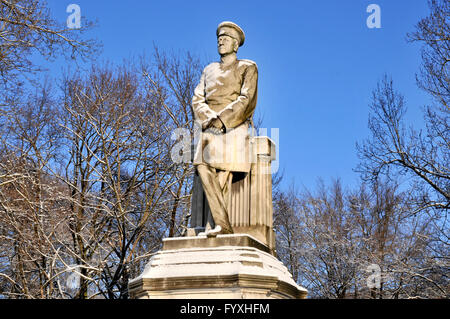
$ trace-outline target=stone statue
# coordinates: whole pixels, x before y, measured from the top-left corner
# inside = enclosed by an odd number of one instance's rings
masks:
[[[231,22],[222,22],[217,29],[218,51],[221,57],[220,62],[210,64],[204,69],[199,83],[195,90],[192,105],[195,119],[201,129],[194,155],[194,163],[196,170],[191,205],[191,227],[187,228],[186,236],[163,238],[163,248],[152,256],[141,275],[130,281],[128,286],[131,298],[148,298],[207,299],[303,298],[307,297],[307,290],[297,285],[289,271],[276,257],[273,219],[271,163],[275,158],[275,143],[267,136],[250,136],[248,131],[256,104],[258,71],[255,63],[248,60],[238,60],[236,56],[237,50],[244,42],[245,36],[240,27]]]
[[[250,137],[248,131],[256,105],[258,72],[256,63],[249,60],[238,60],[236,55],[239,47],[243,45],[245,38],[244,33],[240,27],[232,22],[225,21],[219,24],[216,34],[220,62],[214,62],[205,67],[198,85],[195,90],[192,102],[193,113],[196,121],[201,124],[201,134],[195,149],[194,162],[216,226],[208,234],[229,234],[233,232],[227,209],[230,198],[233,173],[249,173],[251,165],[249,146]]]

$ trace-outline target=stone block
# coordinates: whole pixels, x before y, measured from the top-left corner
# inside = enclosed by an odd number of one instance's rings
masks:
[[[219,235],[213,238],[205,237],[189,237],[164,239],[164,248],[153,256],[140,276],[129,282],[129,290],[131,298],[197,299],[212,299],[257,298],[271,299],[280,298],[287,299],[306,298],[307,290],[297,285],[288,270],[270,251],[265,245],[249,235],[242,234],[238,235]]]

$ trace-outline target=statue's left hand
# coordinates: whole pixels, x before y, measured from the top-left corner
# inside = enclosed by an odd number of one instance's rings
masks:
[[[218,129],[221,130],[223,129],[223,125],[222,121],[218,118],[215,119],[210,122],[210,123],[209,127],[213,127]]]
[[[215,119],[211,119],[203,122],[202,125],[202,130],[204,131],[210,128],[212,128],[219,131],[223,130],[223,124],[220,119],[216,118]]]

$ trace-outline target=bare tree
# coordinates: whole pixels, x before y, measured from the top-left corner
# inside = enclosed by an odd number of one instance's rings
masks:
[[[127,298],[128,279],[139,275],[151,253],[158,249],[164,236],[180,234],[187,220],[190,202],[192,166],[188,163],[177,163],[171,159],[171,150],[178,141],[171,138],[175,128],[184,127],[193,130],[189,98],[199,72],[195,71],[199,64],[188,54],[183,58],[155,51],[155,56],[140,63],[129,62],[118,66],[107,64],[93,67],[88,74],[72,74],[64,78],[62,98],[54,97],[48,87],[25,99],[19,95],[13,103],[18,107],[4,110],[0,137],[4,146],[0,151],[0,244],[3,249],[0,258],[0,283],[2,295],[19,298]],[[70,278],[77,279],[72,288],[67,284]]]
[[[372,138],[367,140],[362,144],[358,144],[357,147],[361,162],[357,169],[362,175],[365,180],[375,181],[381,176],[409,175],[413,178],[417,205],[418,210],[432,207],[437,209],[446,211],[449,207],[449,179],[448,159],[450,155],[448,145],[440,143],[441,137],[448,137],[448,129],[443,136],[434,134],[434,128],[433,123],[429,123],[426,135],[411,128],[407,130],[403,121],[406,110],[403,96],[394,90],[392,80],[385,77],[373,93],[371,108],[372,113],[369,118],[369,128],[372,134]]]
[[[187,163],[174,163],[171,158],[171,150],[176,141],[172,140],[171,136],[175,128],[192,126],[189,103],[186,98],[190,93],[193,73],[181,73],[192,68],[188,61],[183,65],[180,60],[170,60],[156,50],[155,57],[156,67],[150,70],[148,65],[143,65],[141,70],[125,67],[114,70],[94,68],[86,80],[70,80],[67,84],[67,121],[64,125],[72,149],[69,164],[73,171],[69,178],[74,210],[78,223],[73,232],[76,238],[78,255],[84,257],[76,261],[81,264],[96,254],[108,258],[102,269],[101,278],[108,298],[126,297],[130,265],[158,248],[162,237],[161,228],[168,227],[170,236],[174,235],[179,209],[188,212],[190,191],[188,184],[192,167]],[[159,235],[150,250],[148,233],[151,228]],[[94,226],[100,227],[85,235],[82,231]],[[136,276],[142,268],[138,268],[130,274]],[[82,294],[87,298],[87,287]],[[142,241],[146,242],[141,251]],[[88,240],[92,236],[93,243]]]
[[[339,180],[335,180],[330,187],[320,181],[315,192],[306,191],[298,192],[291,188],[286,192],[280,191],[274,200],[275,223],[277,238],[277,253],[299,283],[307,288],[311,298],[447,298],[449,294],[445,247],[433,240],[432,218],[428,215],[415,213],[415,207],[409,200],[409,193],[400,191],[396,183],[388,180],[374,184],[361,183],[359,187],[345,192]],[[377,270],[375,276],[371,270]]]
[[[418,86],[433,97],[432,104],[424,108],[425,129],[421,130],[405,124],[404,119],[406,108],[403,96],[394,89],[393,82],[386,75],[373,92],[369,122],[371,137],[356,147],[361,161],[357,169],[365,180],[374,182],[383,177],[394,180],[403,175],[410,181],[408,196],[409,214],[416,215],[417,220],[422,220],[421,225],[427,225],[426,229],[413,228],[421,237],[416,246],[421,248],[417,250],[411,249],[411,254],[417,254],[414,258],[407,258],[401,273],[402,281],[407,281],[418,290],[414,292],[400,285],[398,291],[411,296],[428,297],[437,297],[448,296],[448,277],[444,274],[449,267],[448,249],[449,235],[447,220],[450,207],[450,171],[448,166],[450,162],[449,93],[449,71],[448,64],[450,57],[449,27],[450,5],[448,1],[429,0],[430,15],[419,22],[416,27],[416,31],[408,35],[408,40],[423,43],[421,72],[416,76]]]
[[[423,43],[422,54],[422,68],[417,78],[418,86],[433,96],[440,107],[440,111],[441,115],[448,115],[450,94],[449,85],[449,69],[448,64],[450,61],[450,26],[449,22],[450,12],[450,3],[446,0],[428,0],[429,7],[431,12],[429,16],[421,20],[416,27],[416,31],[407,35],[407,39],[411,42],[416,42]],[[448,137],[441,136],[442,140],[447,141],[448,148]],[[448,123],[438,121],[443,125],[447,125],[448,132]],[[439,117],[443,121],[446,117]]]
[[[426,237],[430,235],[431,230],[429,226],[430,219],[414,213],[414,206],[410,203],[408,193],[400,191],[398,185],[391,181],[380,182],[368,186],[363,183],[359,188],[350,193],[348,199],[350,212],[354,217],[356,229],[360,235],[360,239],[364,246],[361,256],[364,262],[362,266],[374,266],[378,269],[380,277],[377,285],[368,286],[363,279],[360,283],[358,292],[361,297],[382,298],[398,298],[421,297],[433,298],[437,296],[442,296],[442,292],[432,288],[433,292],[420,291],[415,288],[422,283],[411,275],[414,271],[418,274],[424,265],[431,265],[431,261],[427,259],[429,252],[429,241]]]
[[[391,176],[395,173],[412,177],[415,184],[414,189],[419,190],[415,197],[418,210],[432,207],[436,209],[445,211],[449,210],[450,194],[450,173],[448,165],[450,158],[449,114],[450,110],[448,105],[449,93],[449,84],[448,63],[450,54],[449,37],[449,25],[450,5],[448,1],[430,0],[429,4],[431,11],[430,16],[420,21],[414,33],[408,35],[408,40],[423,42],[422,58],[423,64],[421,72],[417,77],[418,85],[432,96],[435,101],[434,105],[425,107],[425,116],[426,132],[406,127],[403,119],[406,112],[403,96],[394,89],[392,80],[385,76],[372,95],[372,102],[370,106],[372,112],[369,118],[369,127],[373,136],[357,147],[361,162],[357,169],[366,180],[375,180],[381,175]]]
[[[300,217],[304,224],[302,231],[303,242],[304,246],[300,261],[303,279],[307,286],[311,288],[313,296],[324,298],[346,298],[361,267],[359,257],[362,248],[358,232],[355,231],[353,217],[348,213],[345,194],[340,180],[335,180],[330,188],[325,187],[323,181],[319,182],[316,196],[306,190],[299,198],[301,204]]]
[[[273,193],[274,201],[274,228],[277,234],[276,247],[276,251],[278,256],[288,268],[290,272],[293,276],[294,280],[298,280],[300,267],[299,262],[302,237],[300,237],[301,231],[299,228],[303,226],[302,225],[298,215],[298,206],[299,202],[297,196],[294,186],[292,186],[288,192],[277,191]]]
[[[53,59],[59,56],[69,53],[68,57],[73,58],[78,57],[87,58],[92,56],[99,47],[98,43],[92,40],[83,39],[83,33],[90,28],[93,24],[84,18],[83,25],[80,29],[72,30],[55,20],[51,15],[44,1],[40,0],[0,0],[0,78],[5,84],[12,83],[21,78],[28,73],[36,71],[40,69],[31,59],[32,54],[37,53],[47,59]]]
[[[43,69],[32,60],[32,55],[38,54],[47,59],[54,59],[69,52],[70,58],[89,58],[99,45],[93,41],[83,39],[82,33],[92,25],[87,21],[81,30],[70,30],[53,19],[44,1],[1,0],[0,5],[0,98],[0,219],[2,255],[1,259],[2,267],[0,275],[2,295],[20,298],[43,298],[62,297],[60,270],[68,267],[60,257],[66,253],[58,243],[68,238],[63,230],[67,217],[67,203],[63,197],[59,197],[65,187],[53,176],[50,168],[55,168],[60,158],[60,129],[57,123],[59,112],[55,98],[55,92],[43,74],[35,72]]]
[[[176,129],[184,129],[189,132],[189,137],[183,136],[184,139],[188,138],[191,144],[194,136],[194,125],[191,101],[199,74],[202,66],[197,58],[193,57],[189,52],[181,56],[173,53],[161,53],[155,46],[154,63],[154,73],[149,72],[149,65],[143,64],[144,73],[150,90],[155,93],[160,100],[162,106],[169,116],[169,123],[171,123],[172,132]],[[178,175],[177,182],[168,190],[173,197],[170,218],[169,233],[169,237],[184,233],[189,219],[190,198],[192,185],[193,166],[189,163],[184,162],[178,165],[179,169],[175,172]],[[177,214],[181,208],[182,210],[181,214]],[[179,139],[174,142],[180,142]]]
[[[44,84],[43,89],[25,97],[16,99],[15,107],[4,114],[2,121],[7,132],[2,132],[0,139],[4,147],[0,151],[0,213],[1,243],[3,250],[2,262],[5,262],[0,277],[4,284],[4,289],[1,293],[9,296],[27,298],[50,298],[59,295],[57,281],[53,280],[53,276],[58,272],[59,265],[57,256],[59,249],[54,240],[65,218],[64,202],[57,196],[62,185],[57,182],[49,173],[47,167],[56,160],[54,156],[58,143],[58,129],[55,123],[57,114],[50,88]]]

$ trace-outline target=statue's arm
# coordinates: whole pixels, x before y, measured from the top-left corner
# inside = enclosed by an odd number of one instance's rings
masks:
[[[225,126],[227,128],[233,128],[238,126],[247,120],[252,114],[256,106],[258,74],[257,65],[253,63],[248,66],[244,74],[244,77],[240,95],[237,99],[228,105],[221,111],[217,114],[219,118]]]
[[[195,120],[204,123],[210,122],[213,119],[217,118],[217,113],[210,108],[206,102],[205,91],[205,73],[203,72],[201,76],[200,81],[194,91],[194,95],[192,99],[192,106]]]

